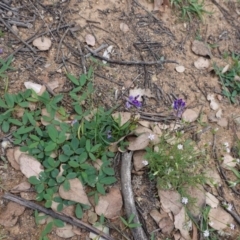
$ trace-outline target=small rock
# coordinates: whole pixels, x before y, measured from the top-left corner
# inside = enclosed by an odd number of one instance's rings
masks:
[[[207,192],[206,195],[206,204],[210,206],[212,208],[217,208],[219,204],[219,200],[213,195],[211,193]]]
[[[192,50],[195,54],[206,57],[211,57],[211,55],[212,55],[210,50],[208,46],[203,42],[196,40],[194,40],[192,44]]]
[[[237,163],[236,162],[232,156],[228,154],[226,154],[223,156],[223,160],[222,167],[226,169],[229,169],[229,167],[235,167]]]
[[[129,29],[128,25],[124,23],[120,23],[120,30],[125,33],[129,31]]]
[[[222,109],[219,109],[216,113],[216,117],[220,119],[222,116]]]
[[[195,121],[198,117],[199,114],[193,110],[191,109],[187,109],[183,112],[182,117],[182,119],[187,122],[191,122],[190,123]]]
[[[210,64],[208,59],[201,57],[199,58],[194,62],[194,66],[198,69],[199,69],[199,70],[208,68]]]
[[[17,34],[19,33],[19,31],[16,25],[14,25],[11,27],[14,33]]]
[[[185,67],[183,66],[177,66],[175,69],[177,72],[182,73],[185,71]]]
[[[218,120],[217,123],[219,126],[223,127],[227,127],[228,125],[228,120],[226,118],[222,118]]]
[[[75,234],[72,230],[72,225],[68,224],[64,224],[64,227],[58,228],[56,230],[56,235],[58,235],[60,237],[65,238],[69,238],[74,236]]]
[[[95,226],[93,227],[95,227],[101,231],[107,234],[109,234],[109,228],[105,226],[99,225]],[[105,240],[105,238],[100,237],[99,239],[99,236],[92,232],[90,232],[89,237],[91,239]]]
[[[7,14],[7,16],[11,17],[13,14],[13,12],[12,11],[8,11]]]

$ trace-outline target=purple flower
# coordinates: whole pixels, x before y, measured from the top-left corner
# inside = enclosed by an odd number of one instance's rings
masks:
[[[72,126],[78,122],[75,118],[71,123],[71,127]]]
[[[186,103],[181,99],[176,99],[175,101],[174,99],[173,108],[175,110],[176,114],[177,117],[181,117],[186,105]]]
[[[126,108],[130,108],[131,106],[135,106],[136,108],[140,108],[142,107],[142,103],[138,100],[137,100],[139,96],[140,95],[135,96],[137,97],[131,96],[130,95],[126,103]]]
[[[107,139],[108,139],[112,138],[111,131],[112,130],[108,130],[106,133],[107,135]]]
[[[3,54],[3,50],[4,49],[0,48],[0,54]]]

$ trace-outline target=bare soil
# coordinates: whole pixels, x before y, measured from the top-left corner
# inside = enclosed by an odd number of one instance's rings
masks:
[[[240,6],[234,1],[215,1],[205,0],[204,5],[206,10],[212,13],[203,15],[203,21],[193,18],[190,22],[180,20],[178,12],[170,8],[160,12],[152,12],[154,5],[146,0],[135,1],[131,0],[83,0],[55,1],[13,0],[11,7],[17,7],[19,11],[5,10],[0,4],[2,18],[5,22],[16,18],[20,22],[28,22],[32,24],[31,28],[18,26],[15,35],[0,22],[0,28],[4,35],[0,39],[0,46],[3,50],[2,59],[6,59],[10,54],[14,53],[13,70],[8,72],[8,92],[14,93],[24,90],[24,81],[31,81],[36,82],[35,76],[40,83],[49,83],[54,80],[59,81],[59,86],[54,93],[68,92],[72,85],[64,73],[68,72],[78,76],[84,72],[82,61],[82,57],[90,52],[86,48],[85,36],[92,33],[96,40],[95,50],[103,44],[113,45],[113,50],[109,59],[116,60],[116,64],[110,64],[103,66],[96,64],[88,57],[85,63],[87,68],[91,65],[95,66],[94,85],[94,102],[96,106],[102,105],[108,108],[122,103],[120,110],[125,110],[125,100],[128,95],[127,81],[134,81],[135,87],[150,88],[155,97],[144,99],[143,112],[156,113],[168,111],[175,97],[185,99],[188,108],[202,113],[202,121],[213,129],[218,128],[216,140],[217,151],[220,157],[223,152],[223,143],[227,141],[231,147],[234,143],[234,130],[240,138],[239,126],[235,123],[234,118],[240,116],[239,99],[233,106],[221,93],[222,87],[216,75],[211,71],[214,62],[223,67],[229,63],[229,59],[223,59],[224,53],[240,53]],[[149,214],[151,209],[160,207],[156,189],[149,181],[146,172],[141,176],[133,175],[133,187],[137,201],[140,199],[139,204],[146,227],[149,233],[159,228]],[[25,239],[38,239],[43,226],[35,224],[33,210],[25,210],[15,226],[7,228],[0,227],[0,240],[2,235],[10,240]],[[0,213],[6,207],[7,201],[1,198],[4,194],[23,181],[23,175],[4,162],[0,160]],[[210,68],[199,70],[195,68],[193,63],[200,57],[191,51],[192,42],[197,38],[211,46]],[[223,115],[228,121],[227,126],[223,127],[209,120],[208,115],[213,112],[206,98],[207,94],[215,94],[223,111]],[[39,51],[35,48],[36,54],[24,44],[20,39],[32,45],[32,40],[39,35],[51,37],[52,47],[47,51]],[[222,191],[223,195],[228,202],[233,202],[236,209],[240,212],[239,194],[232,191],[223,180]],[[177,63],[167,63],[149,66],[136,64],[138,61],[151,62],[161,59],[174,61],[185,67],[185,71],[179,74],[175,69]],[[201,136],[198,142],[200,148],[213,142],[212,131],[206,131]],[[69,238],[73,240],[80,239],[88,239],[88,232],[82,230],[82,235]],[[235,222],[236,228],[230,239],[235,239],[240,236],[239,227]],[[201,124],[196,123],[196,127],[192,130],[191,135],[204,128]],[[111,235],[118,239],[125,239],[112,228]],[[3,96],[6,84],[1,78],[0,89]],[[51,240],[60,239],[53,230],[49,236]],[[123,32],[120,28],[121,23],[127,24],[129,31]],[[119,65],[123,61],[132,61],[136,63],[131,65]],[[213,159],[207,168],[218,168]],[[158,231],[158,239],[164,239],[168,237]],[[227,173],[227,179],[233,179],[233,175]],[[118,226],[123,227],[119,221],[115,221]],[[1,139],[6,135],[0,132]],[[9,23],[8,27],[12,29],[13,25]],[[97,54],[102,55],[104,49]],[[131,237],[130,233],[126,229],[126,233]]]

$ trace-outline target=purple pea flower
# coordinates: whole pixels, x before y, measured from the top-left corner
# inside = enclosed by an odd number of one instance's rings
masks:
[[[177,117],[181,117],[186,105],[186,103],[181,99],[176,99],[175,101],[174,99],[173,108],[175,111]]]
[[[142,107],[142,103],[138,100],[137,100],[139,96],[140,95],[135,96],[137,97],[131,96],[130,95],[126,103],[126,108],[128,108],[128,110],[131,106],[135,106],[136,108],[140,108]]]

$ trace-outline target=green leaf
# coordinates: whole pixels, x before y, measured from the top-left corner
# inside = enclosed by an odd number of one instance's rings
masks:
[[[18,105],[23,108],[25,108],[29,106],[29,102],[19,102]]]
[[[81,153],[81,155],[79,157],[79,163],[83,164],[81,163],[83,163],[87,160],[88,156],[87,152],[85,152]]]
[[[87,76],[84,74],[83,73],[80,77],[80,85],[83,86],[84,86],[87,80]]]
[[[96,159],[96,157],[90,152],[89,151],[89,156],[91,160],[95,161]]]
[[[80,204],[76,204],[75,213],[77,218],[81,219],[83,216],[83,212],[82,208]]]
[[[93,146],[90,151],[91,152],[96,152],[99,148],[100,146],[101,148],[102,144],[98,144],[94,146]]]
[[[58,227],[64,227],[64,222],[62,220],[58,219],[54,219],[53,221],[55,226]]]
[[[32,131],[34,128],[33,126],[27,127],[22,126],[22,127],[18,129],[16,133],[20,135],[23,134],[25,134]]]
[[[63,205],[64,207],[63,203],[59,203],[57,207],[57,211],[60,212],[63,210]]]
[[[91,65],[88,71],[88,75],[87,78],[90,79],[91,79],[93,72],[93,67]]]
[[[28,145],[28,147],[29,149],[33,149],[37,147],[39,144],[39,142],[34,142]]]
[[[66,179],[63,184],[63,187],[65,191],[71,190],[70,189],[70,182]]]
[[[72,173],[68,173],[66,177],[66,179],[72,179],[76,178],[77,174],[74,172],[70,172]]]
[[[131,223],[129,224],[128,225],[129,228],[133,228],[140,227],[142,225],[138,223]]]
[[[79,86],[79,83],[78,79],[77,79],[72,75],[71,74],[67,74],[68,79],[76,85]]]
[[[105,190],[103,184],[98,183],[96,184],[97,190],[100,194],[105,195]]]
[[[36,185],[36,189],[37,193],[39,193],[43,192],[44,188],[44,184],[43,183],[39,183],[41,184]]]
[[[31,124],[32,125],[35,127],[36,126],[36,122],[33,117],[31,113],[27,112],[26,111],[26,116],[27,116],[29,121]]]
[[[52,231],[54,224],[53,222],[49,222],[44,229],[41,234],[42,237],[46,235]]]
[[[104,177],[106,178],[101,178],[103,179],[99,180],[100,183],[108,185],[115,183],[117,180],[115,177]]]
[[[60,156],[59,154],[59,159],[61,162],[65,162],[69,160],[69,156],[67,156],[63,154],[61,154]]]
[[[2,99],[0,99],[0,107],[3,108],[8,108],[8,107]]]
[[[38,136],[30,134],[29,137],[34,140],[38,142],[40,141],[40,138]]]
[[[44,194],[43,196],[45,200],[51,200],[52,196],[49,194]]]
[[[33,184],[34,185],[40,184],[41,183],[39,179],[36,178],[36,176],[30,176],[32,177],[28,178],[29,183]]]
[[[68,144],[65,144],[62,148],[64,152],[67,156],[71,156],[74,152],[73,152]]]
[[[74,107],[74,111],[75,110],[77,114],[82,115],[83,114],[82,109],[83,108],[79,105],[75,105]]]
[[[133,220],[135,216],[133,213],[132,213],[129,218],[128,221],[128,223],[131,223]]]
[[[5,121],[3,121],[2,126],[2,130],[5,134],[6,133],[9,131],[10,126],[9,122]]]
[[[52,125],[51,124],[49,128],[48,126],[48,132],[49,136],[53,142],[56,142],[56,140],[58,137],[58,132],[54,126]]]
[[[52,103],[56,104],[56,103],[60,102],[63,98],[63,94],[59,94],[57,95],[52,99]]]
[[[87,138],[86,145],[86,151],[89,152],[90,152],[91,146],[90,140],[88,139]]]
[[[14,106],[14,96],[12,95],[13,94],[5,93],[4,97],[7,105],[9,108],[13,108]]]
[[[123,218],[120,216],[121,221],[123,222],[125,226],[128,226],[128,222]]]
[[[58,203],[62,203],[63,199],[60,197],[57,196],[53,198],[53,201]]]
[[[23,124],[23,123],[16,119],[11,119],[11,117],[8,121],[13,124],[18,126],[22,126]]]
[[[102,169],[105,174],[113,176],[111,175],[115,175],[114,169],[110,167],[103,167]]]
[[[48,183],[49,187],[53,187],[57,185],[57,182],[53,179],[49,179]]]
[[[70,160],[68,163],[68,165],[74,168],[76,168],[80,166],[80,164],[74,160]]]
[[[50,152],[56,149],[57,145],[55,142],[49,142],[47,146],[45,147],[44,151],[46,152]]]
[[[78,148],[79,144],[79,140],[77,138],[73,138],[71,141],[71,147],[74,151]]]
[[[60,176],[56,178],[56,180],[58,183],[62,183],[65,179],[65,177],[64,176]]]

